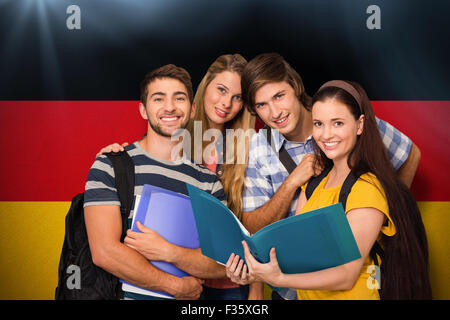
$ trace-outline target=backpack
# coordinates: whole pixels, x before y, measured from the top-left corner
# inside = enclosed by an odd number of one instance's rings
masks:
[[[119,279],[93,263],[88,240],[84,217],[84,193],[79,193],[72,200],[71,206],[65,218],[65,236],[61,253],[58,272],[58,285],[55,291],[55,300],[114,300],[123,298],[123,293]],[[125,239],[128,223],[128,219],[134,197],[134,164],[127,152],[114,153],[112,152],[105,154],[112,162],[115,174],[115,181],[118,194],[121,204],[120,208],[122,220],[122,230],[121,243]]]
[[[342,205],[345,211],[348,196],[353,186],[359,178],[364,172],[356,174],[351,171],[345,180],[339,194],[339,201]],[[305,191],[306,198],[309,199],[318,185],[328,174],[331,170],[333,166],[329,166],[322,171],[321,174],[316,177],[313,176],[309,181]],[[297,165],[287,152],[283,145],[280,149],[278,156],[280,161],[289,173],[290,175]],[[383,249],[377,240],[375,242],[369,253],[375,264],[381,270],[380,262],[378,258],[383,259]],[[271,145],[271,128],[267,126],[263,128],[267,130],[267,136],[266,136],[268,144]],[[381,300],[382,298],[381,281],[380,282],[378,291]]]

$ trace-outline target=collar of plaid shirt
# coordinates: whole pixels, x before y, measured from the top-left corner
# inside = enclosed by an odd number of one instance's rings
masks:
[[[273,145],[278,153],[283,145],[283,143],[286,150],[300,146],[300,145],[308,143],[312,139],[312,135],[311,135],[307,138],[305,142],[301,142],[291,141],[285,138],[278,130],[272,128],[271,132],[272,136]]]

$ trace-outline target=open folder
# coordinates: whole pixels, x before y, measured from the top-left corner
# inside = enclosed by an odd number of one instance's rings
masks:
[[[244,259],[244,253],[241,241],[246,241],[253,256],[262,263],[266,263],[270,261],[269,253],[271,248],[275,247],[280,269],[286,274],[311,272],[340,265],[357,259],[361,257],[359,250],[342,206],[340,203],[325,207],[287,218],[264,227],[253,235],[249,233],[232,212],[215,197],[191,185],[187,184],[188,189],[199,237],[202,254],[209,257],[222,264],[226,264],[232,252]]]
[[[188,196],[151,185],[144,185],[141,196],[137,197],[134,205],[135,210],[133,218],[131,230],[136,232],[140,232],[136,224],[137,220],[148,228],[156,231],[167,241],[180,246],[194,249],[199,247],[199,242],[198,235],[190,201]],[[123,291],[158,297],[169,298],[174,298],[165,292],[157,292],[141,288],[122,280],[122,287]],[[149,261],[156,267],[166,272],[179,277],[189,276],[190,275],[169,263],[162,261]]]

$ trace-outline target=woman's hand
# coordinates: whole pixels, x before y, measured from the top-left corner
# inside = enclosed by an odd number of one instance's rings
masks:
[[[272,248],[270,252],[270,261],[264,264],[257,261],[251,254],[247,244],[244,240],[242,243],[244,248],[245,258],[248,268],[249,278],[254,280],[259,281],[265,282],[274,286],[278,286],[278,284],[284,275],[281,271],[276,256],[275,248]]]
[[[280,281],[284,274],[280,270],[276,256],[275,248],[272,248],[270,252],[270,261],[265,264],[259,263],[252,255],[248,247],[247,243],[244,241],[242,242],[244,250],[246,264],[244,264],[244,260],[240,259],[240,257],[232,253],[226,265],[226,273],[228,278],[233,282],[237,284],[244,285],[258,281],[266,282],[277,287],[276,283]]]
[[[117,143],[112,144],[105,147],[100,150],[96,155],[96,157],[98,157],[103,154],[105,153],[114,152],[120,152],[124,151],[124,147],[128,145],[128,143],[126,142],[121,145],[120,145]]]

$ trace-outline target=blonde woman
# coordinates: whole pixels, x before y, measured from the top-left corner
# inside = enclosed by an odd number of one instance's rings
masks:
[[[228,206],[240,220],[242,216],[242,196],[244,189],[244,181],[247,164],[249,144],[255,123],[255,118],[243,105],[241,87],[241,75],[247,62],[240,54],[228,54],[218,57],[211,65],[199,85],[195,96],[196,114],[194,119],[187,127],[191,137],[191,156],[196,162],[200,162],[220,177],[227,199]],[[241,286],[233,283],[227,278],[221,279],[205,280],[204,287],[202,295],[204,299],[227,300],[263,299],[263,288],[262,283],[254,283],[249,286]],[[114,144],[102,149],[100,153],[123,150],[121,146]]]

